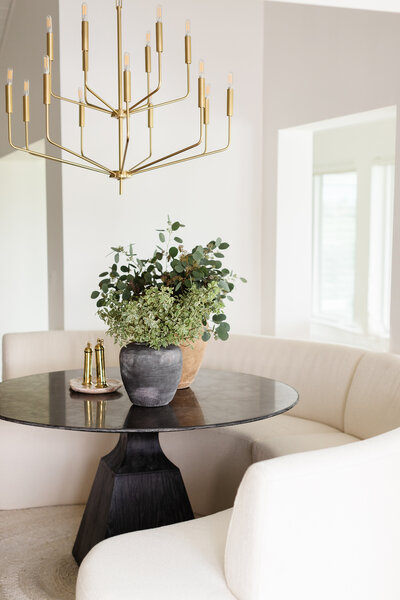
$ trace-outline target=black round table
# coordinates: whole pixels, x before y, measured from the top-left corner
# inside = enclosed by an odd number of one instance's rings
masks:
[[[166,432],[220,427],[245,423],[268,418],[286,412],[298,402],[298,393],[288,385],[266,378],[239,373],[202,369],[191,388],[177,391],[173,401],[167,406],[156,408],[145,408],[132,405],[124,389],[110,394],[86,395],[70,391],[69,380],[81,376],[81,371],[64,371],[41,374],[9,380],[0,384],[0,419],[28,425],[81,431],[120,432],[120,438],[115,448],[101,459],[73,549],[73,555],[79,564],[92,547],[103,539],[122,533],[161,526],[191,519],[193,513],[179,469],[165,456],[159,443],[158,432]],[[109,377],[120,378],[118,369],[106,369]]]

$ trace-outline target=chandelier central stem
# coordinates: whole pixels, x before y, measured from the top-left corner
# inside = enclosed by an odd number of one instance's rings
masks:
[[[121,12],[122,8],[118,3],[116,7],[117,13],[117,43],[118,65],[118,104],[119,114],[118,118],[119,130],[119,170],[121,175],[123,164],[124,143],[123,142],[123,89],[122,44],[122,33]],[[119,192],[122,193],[122,179],[119,179]],[[129,118],[127,113],[127,118]]]

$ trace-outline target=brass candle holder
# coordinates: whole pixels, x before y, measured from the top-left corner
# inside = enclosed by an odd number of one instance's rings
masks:
[[[92,383],[92,368],[93,350],[91,346],[90,342],[87,342],[87,346],[84,350],[84,372],[82,384],[89,387]]]
[[[103,346],[104,341],[101,339],[97,339],[97,343],[95,347],[96,370],[97,378],[96,388],[107,388],[106,372],[105,367],[105,363],[104,344]]]

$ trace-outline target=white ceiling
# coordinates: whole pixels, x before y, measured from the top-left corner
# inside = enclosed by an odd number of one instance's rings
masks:
[[[278,2],[285,1],[290,3],[299,4],[317,5],[340,8],[348,8],[380,11],[385,12],[400,12],[400,4],[399,0],[268,0]]]

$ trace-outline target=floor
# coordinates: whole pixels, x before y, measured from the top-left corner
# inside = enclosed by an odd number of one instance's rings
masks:
[[[84,507],[79,506],[62,506],[6,511],[0,511],[0,600],[75,600],[75,587],[78,568],[72,556],[71,551]]]

